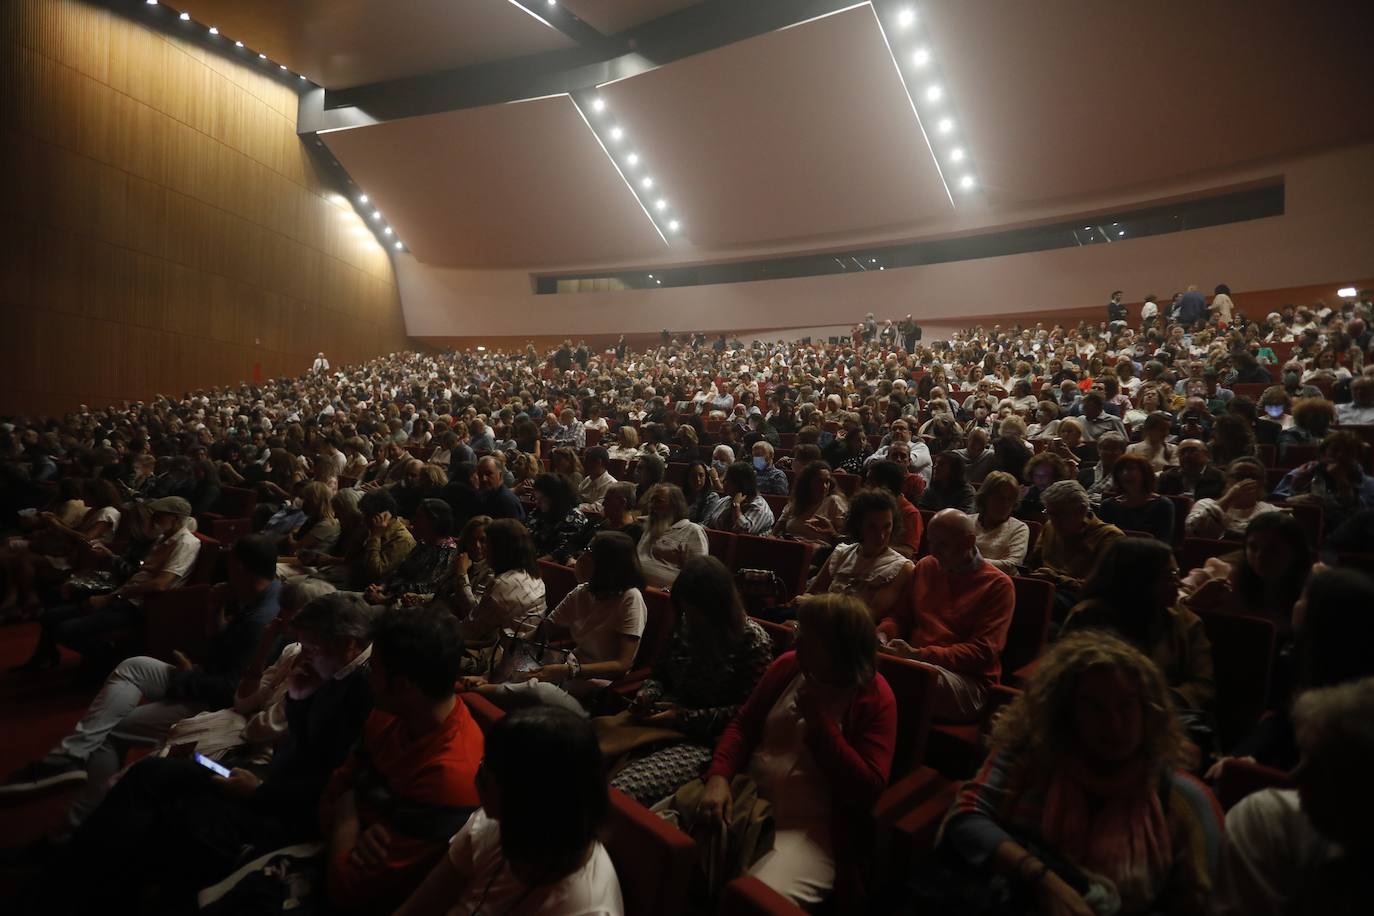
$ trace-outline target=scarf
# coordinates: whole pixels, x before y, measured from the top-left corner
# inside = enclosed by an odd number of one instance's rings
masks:
[[[1137,761],[1118,772],[1105,774],[1077,758],[1070,758],[1056,768],[1048,788],[1042,815],[1041,833],[1046,842],[1079,867],[1109,879],[1115,884],[1125,911],[1145,912],[1153,903],[1168,877],[1173,857],[1169,829],[1156,784],[1149,779],[1144,761]]]

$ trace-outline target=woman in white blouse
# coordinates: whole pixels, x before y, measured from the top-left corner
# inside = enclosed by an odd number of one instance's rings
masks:
[[[536,550],[528,530],[516,519],[499,519],[486,527],[488,561],[493,575],[491,583],[479,598],[474,592],[470,578],[473,560],[467,553],[459,553],[455,560],[456,579],[453,594],[454,611],[461,621],[460,630],[465,641],[472,647],[493,645],[504,628],[531,631],[542,621],[546,611],[545,586],[539,575]]]
[[[993,471],[985,478],[975,498],[978,513],[973,516],[978,551],[990,564],[1009,575],[1015,575],[1018,567],[1024,564],[1029,544],[1029,528],[1025,522],[1011,516],[1020,498],[1020,485],[1011,474],[1001,471]]]
[[[843,529],[848,506],[844,496],[838,492],[830,465],[824,461],[813,461],[804,466],[793,484],[791,497],[777,519],[772,532],[777,537],[785,536],[820,544],[830,545],[837,541]]]
[[[1167,468],[1178,464],[1177,447],[1167,441],[1171,427],[1171,419],[1168,414],[1157,411],[1146,417],[1141,427],[1142,441],[1130,445],[1126,450],[1127,454],[1138,455],[1148,460],[1157,473]]]
[[[680,487],[670,484],[657,484],[648,493],[649,513],[646,526],[637,548],[637,553],[646,584],[662,588],[670,588],[684,564],[692,557],[705,555],[709,552],[705,529],[687,519],[688,509]]]
[[[868,488],[858,492],[851,501],[845,532],[854,542],[838,546],[807,588],[807,594],[840,593],[853,595],[863,600],[876,622],[890,615],[915,570],[914,563],[891,547],[895,523],[899,517],[894,497],[884,489]]]

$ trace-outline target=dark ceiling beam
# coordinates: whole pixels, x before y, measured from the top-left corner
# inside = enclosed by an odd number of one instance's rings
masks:
[[[339,90],[316,90],[302,95],[297,122],[298,133],[309,134],[404,118],[575,92],[651,70],[675,61],[857,5],[855,0],[708,0],[618,34],[604,37],[579,21],[583,29],[578,47]]]

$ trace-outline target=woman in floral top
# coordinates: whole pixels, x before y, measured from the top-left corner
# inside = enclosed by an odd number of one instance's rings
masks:
[[[630,706],[632,721],[641,725],[678,730],[684,736],[675,743],[654,745],[653,752],[632,761],[613,777],[612,785],[649,806],[698,776],[711,758],[716,741],[773,659],[771,641],[766,632],[746,615],[729,570],[715,557],[699,556],[687,561],[672,588],[671,599],[680,613],[680,624]]]

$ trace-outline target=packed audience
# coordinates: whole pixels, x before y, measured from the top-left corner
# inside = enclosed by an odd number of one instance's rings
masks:
[[[1363,835],[1348,826],[1374,814],[1358,768],[1374,763],[1367,610],[1374,605],[1374,338],[1369,297],[1249,316],[1221,285],[1210,299],[1192,286],[1133,323],[1115,292],[1102,322],[970,329],[928,342],[915,322],[867,319],[839,342],[734,341],[668,333],[647,351],[566,343],[550,351],[409,352],[334,370],[322,357],[301,377],[0,422],[0,615],[33,625],[33,652],[9,677],[33,679],[75,653],[74,676],[100,686],[84,716],[49,753],[7,776],[0,797],[22,797],[66,783],[77,789],[60,826],[31,853],[46,879],[34,911],[320,908],[357,912],[623,912],[615,861],[599,840],[612,786],[696,838],[701,861],[691,900],[708,910],[730,879],[748,874],[796,905],[851,911],[864,900],[989,912],[1124,913],[1284,912],[1354,893]],[[953,787],[934,851],[891,874],[874,874],[875,809],[924,764]],[[206,638],[151,653],[169,606],[194,616]],[[733,561],[737,547],[760,542],[799,565],[798,576]],[[936,722],[926,760],[910,758],[913,703]],[[1244,777],[1268,786],[1222,815],[1216,796]],[[1237,689],[1236,657],[1266,675]]]

